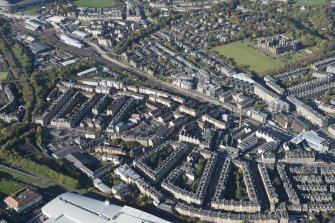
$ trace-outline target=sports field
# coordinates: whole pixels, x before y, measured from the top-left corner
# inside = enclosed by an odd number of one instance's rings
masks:
[[[82,6],[92,8],[98,8],[111,7],[113,3],[113,0],[76,0],[76,4],[79,6]]]
[[[249,70],[261,74],[267,71],[280,68],[284,66],[283,62],[270,57],[265,54],[258,51],[248,46],[247,42],[234,42],[229,44],[213,48],[212,50],[228,58],[232,58],[238,66],[245,67]]]
[[[326,0],[294,0],[294,3],[298,5],[313,6],[321,5],[326,3]]]
[[[0,72],[0,80],[4,80],[7,79],[8,75],[8,72]]]

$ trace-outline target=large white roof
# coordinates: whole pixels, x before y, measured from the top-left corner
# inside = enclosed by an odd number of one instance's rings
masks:
[[[231,77],[242,80],[243,81],[251,83],[255,83],[255,81],[244,73],[235,73],[231,75]]]
[[[62,16],[53,16],[48,18],[47,17],[46,21],[50,22],[59,23],[60,23],[66,18]]]
[[[131,207],[125,206],[123,207],[111,204],[107,204],[104,202],[96,200],[76,194],[68,192],[66,192],[45,205],[42,209],[43,214],[49,218],[45,223],[113,223],[141,223],[145,222],[156,223],[167,223],[169,222],[155,216]]]
[[[303,133],[302,133],[295,137],[296,138],[291,139],[291,142],[295,143],[293,144],[298,144],[304,140],[305,140],[316,145],[320,145],[326,140],[318,135],[316,132],[312,131],[308,131]]]

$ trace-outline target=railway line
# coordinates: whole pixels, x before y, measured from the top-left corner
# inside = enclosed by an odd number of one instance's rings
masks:
[[[30,33],[36,36],[42,40],[46,43],[51,45],[57,48],[71,53],[82,58],[89,58],[110,68],[117,67],[137,76],[142,80],[144,85],[155,88],[175,94],[180,95],[186,96],[197,100],[203,102],[208,102],[212,104],[217,106],[221,106],[235,113],[239,113],[236,108],[226,103],[221,103],[218,99],[199,93],[195,91],[183,89],[152,76],[140,71],[135,69],[121,60],[119,55],[119,58],[111,57],[109,54],[94,43],[88,42],[86,43],[91,47],[88,49],[82,49],[72,46],[66,45],[58,39],[56,35],[53,30],[43,30],[39,35],[35,35],[38,33]],[[14,23],[15,27],[20,30],[24,30],[25,28],[16,23]]]

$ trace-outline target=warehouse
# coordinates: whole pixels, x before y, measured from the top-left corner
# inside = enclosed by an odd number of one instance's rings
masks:
[[[44,223],[58,223],[62,222],[73,223],[77,222],[86,223],[91,223],[95,222],[104,223],[122,223],[126,222],[137,223],[149,222],[154,223],[167,223],[169,222],[155,216],[131,207],[125,206],[121,207],[113,204],[110,204],[109,201],[104,202],[93,199],[72,193],[68,192],[60,195],[51,201],[42,208],[42,213],[48,218]]]
[[[33,42],[33,43],[29,45],[29,46],[31,50],[34,54],[39,54],[47,52],[52,50],[53,48],[50,46],[41,42]]]

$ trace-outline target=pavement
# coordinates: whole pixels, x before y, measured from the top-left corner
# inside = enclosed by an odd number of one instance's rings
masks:
[[[229,104],[221,102],[216,98],[205,95],[197,92],[193,90],[182,89],[176,86],[159,79],[151,76],[132,67],[124,62],[120,59],[109,56],[109,53],[100,48],[99,46],[94,43],[86,41],[89,46],[91,46],[90,50],[84,49],[79,49],[79,48],[67,45],[60,41],[56,36],[53,30],[44,30],[39,37],[44,41],[56,47],[69,52],[80,57],[87,57],[105,65],[108,67],[112,68],[116,66],[125,70],[135,75],[147,79],[143,83],[151,87],[155,87],[161,90],[165,91],[165,90],[181,95],[187,96],[203,102],[208,102],[215,105],[223,107],[233,112],[238,113],[237,109]],[[25,28],[17,23],[13,24],[16,28],[21,30],[25,30]]]

